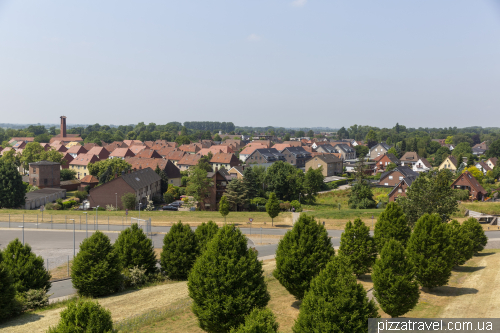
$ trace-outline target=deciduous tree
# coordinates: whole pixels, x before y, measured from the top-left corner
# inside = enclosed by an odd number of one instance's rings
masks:
[[[19,173],[15,165],[8,161],[2,158],[0,161],[0,208],[19,208],[25,205],[25,201],[26,187],[22,181],[22,177]]]
[[[210,195],[210,187],[213,186],[213,180],[207,177],[207,170],[197,166],[190,169],[188,178],[186,191],[188,195],[192,195],[197,202],[200,209],[204,209],[204,201],[206,197]]]
[[[13,280],[9,271],[7,267],[2,264],[3,260],[3,256],[0,250],[0,321],[8,318],[13,314],[15,305],[15,294],[16,290],[13,284]]]
[[[226,222],[226,217],[229,213],[229,203],[227,199],[226,195],[223,195],[219,203],[219,212],[224,218],[224,222]]]
[[[278,216],[280,211],[279,201],[278,200],[275,193],[273,191],[269,196],[268,200],[266,204],[266,211],[268,214],[272,219],[272,226],[274,218]]]

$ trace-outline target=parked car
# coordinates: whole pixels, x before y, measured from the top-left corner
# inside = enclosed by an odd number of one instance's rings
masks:
[[[178,207],[176,206],[171,205],[167,205],[162,207],[163,210],[178,211]]]
[[[182,205],[182,201],[176,201],[169,204],[171,206],[175,206],[180,208]]]

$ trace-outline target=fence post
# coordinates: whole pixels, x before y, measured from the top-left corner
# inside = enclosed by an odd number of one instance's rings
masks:
[[[67,230],[67,215],[65,215],[65,220],[66,228]]]
[[[108,217],[108,232],[110,230],[109,227],[109,214]]]
[[[68,254],[67,265],[67,276],[69,277],[70,276],[69,271],[69,256]]]
[[[81,214],[80,216],[80,231],[81,229]]]
[[[9,220],[8,218],[9,222],[9,229],[10,227],[10,213],[9,216]]]
[[[51,229],[53,229],[53,223],[52,214],[50,215],[51,225]]]
[[[24,213],[23,215],[23,230],[25,226],[25,222]]]

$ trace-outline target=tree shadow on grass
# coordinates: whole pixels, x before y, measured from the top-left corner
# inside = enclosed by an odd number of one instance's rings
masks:
[[[300,306],[302,302],[303,301],[297,300],[293,302],[291,306],[296,309],[300,310]]]
[[[494,252],[480,252],[482,253],[478,253],[473,256],[479,257],[482,257],[492,255],[496,253]]]
[[[456,266],[458,267],[454,267],[453,270],[455,272],[459,272],[472,273],[483,269],[487,267],[485,266],[475,266],[477,267],[469,266]]]
[[[273,226],[281,228],[289,228],[293,227],[292,225],[284,224],[276,224]]]
[[[0,330],[11,327],[13,327],[25,325],[39,320],[44,317],[40,315],[35,313],[26,313],[21,315],[5,321],[0,321]]]
[[[372,279],[371,274],[362,274],[364,275],[360,275],[357,279],[364,282],[373,282]]]
[[[452,297],[459,296],[469,294],[474,294],[478,293],[478,290],[474,288],[465,288],[446,286],[443,286],[439,287],[433,288],[429,290],[428,288],[422,288],[423,290],[429,294],[431,294],[437,296],[454,296]]]

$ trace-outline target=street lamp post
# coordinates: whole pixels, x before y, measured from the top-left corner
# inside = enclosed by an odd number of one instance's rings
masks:
[[[88,215],[87,215],[88,213],[86,212],[82,212],[85,214],[86,218],[85,217],[86,221],[86,238],[88,238],[88,224],[87,219]]]
[[[19,226],[19,228],[22,228],[22,241],[23,247],[25,243],[24,238],[24,226]]]
[[[76,246],[75,231],[75,220],[73,219],[69,219],[72,220],[73,220],[73,227],[74,225],[73,232],[73,241],[74,249],[73,247],[74,252],[73,257],[75,257],[76,251]]]
[[[96,226],[96,230],[98,230],[98,211],[99,205],[95,207],[91,207],[96,210],[96,224],[95,222]]]
[[[140,220],[140,215],[141,207],[142,203],[139,203],[139,218]]]

